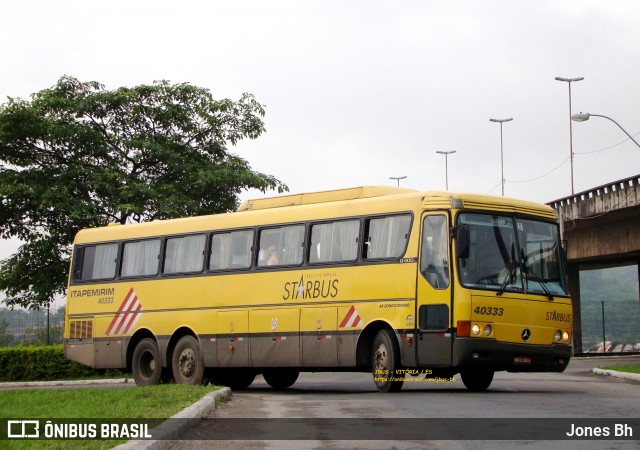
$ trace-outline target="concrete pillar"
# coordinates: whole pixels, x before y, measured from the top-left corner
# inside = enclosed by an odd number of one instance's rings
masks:
[[[574,262],[569,261],[567,264],[568,289],[572,299],[573,313],[573,335],[574,353],[583,353],[581,329],[582,331],[581,320],[580,299],[579,264]]]

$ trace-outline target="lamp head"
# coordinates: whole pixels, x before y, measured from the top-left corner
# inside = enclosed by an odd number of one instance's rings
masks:
[[[571,120],[578,122],[583,122],[589,119],[590,118],[590,114],[588,113],[584,113],[580,112],[580,113],[573,114],[571,117]]]
[[[584,80],[584,77],[569,78],[563,77],[555,77],[555,80],[559,81],[570,82],[574,82]]]

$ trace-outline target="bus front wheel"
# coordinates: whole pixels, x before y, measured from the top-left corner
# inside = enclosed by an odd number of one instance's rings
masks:
[[[265,369],[263,372],[263,376],[266,382],[273,388],[277,390],[283,390],[293,385],[296,381],[298,377],[300,372],[294,369]]]
[[[494,375],[494,371],[489,369],[469,369],[461,371],[461,377],[464,384],[469,390],[476,392],[485,391],[490,385],[493,379]]]
[[[148,386],[158,384],[160,381],[162,373],[162,365],[157,344],[152,338],[144,338],[136,346],[132,358],[132,369],[133,377],[137,386]]]
[[[198,385],[202,383],[204,372],[204,366],[202,356],[198,342],[193,336],[188,335],[181,338],[178,342],[174,350],[172,358],[172,368],[174,378],[177,384]]]
[[[380,392],[396,392],[401,390],[404,381],[403,376],[397,372],[401,368],[399,351],[396,344],[393,334],[390,330],[379,330],[373,342],[372,353],[372,370],[375,384]]]

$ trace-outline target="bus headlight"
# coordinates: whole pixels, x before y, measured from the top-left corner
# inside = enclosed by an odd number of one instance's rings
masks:
[[[557,330],[555,333],[555,341],[559,341],[563,338],[563,334],[561,330]]]
[[[492,327],[490,324],[486,324],[484,327],[484,328],[483,332],[485,336],[490,336],[492,332]]]
[[[568,331],[567,333],[566,331],[562,333],[562,340],[565,342],[569,342],[570,337]]]
[[[473,324],[471,330],[474,335],[478,335],[480,332],[480,328],[478,324]]]

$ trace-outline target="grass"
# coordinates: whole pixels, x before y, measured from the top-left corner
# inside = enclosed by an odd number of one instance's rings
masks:
[[[0,417],[14,419],[39,418],[44,419],[57,418],[89,419],[160,419],[169,418],[217,388],[201,386],[189,386],[177,384],[168,384],[148,387],[65,389],[37,389],[0,391]],[[71,448],[108,449],[127,441],[125,440],[37,440],[29,441],[3,441],[2,447],[6,449],[41,449],[66,449]]]
[[[611,370],[623,372],[633,373],[640,374],[640,364],[631,364],[629,365],[610,366],[604,367],[600,367],[601,369],[606,370]]]
[[[133,378],[131,373],[109,368],[108,370],[95,370],[94,374],[77,375],[61,376],[54,379],[21,380],[16,380],[16,382],[45,381],[66,381],[89,380],[116,379],[126,379],[132,382]]]

